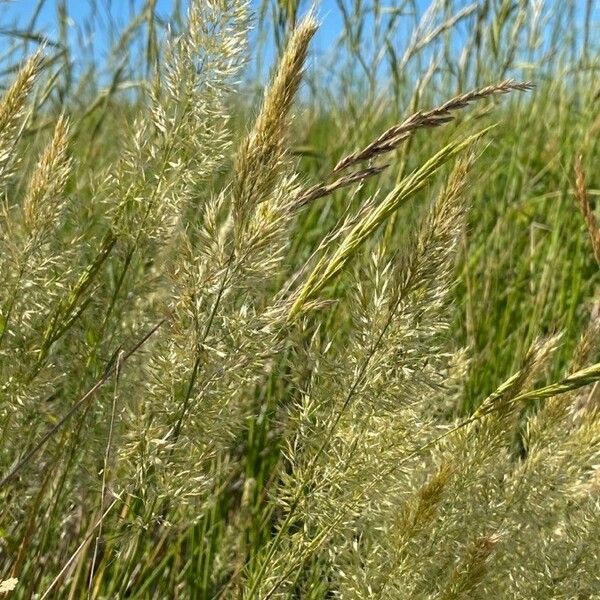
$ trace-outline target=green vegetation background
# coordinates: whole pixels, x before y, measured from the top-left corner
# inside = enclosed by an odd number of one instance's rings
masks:
[[[289,247],[267,290],[275,291],[312,256],[341,219],[355,212],[378,189],[382,195],[452,140],[495,125],[478,149],[465,194],[471,207],[452,264],[457,284],[450,288],[450,327],[444,334],[453,349],[467,348],[469,363],[462,377],[463,392],[444,410],[454,418],[466,418],[512,374],[520,370],[537,338],[564,333],[551,362],[535,378],[536,387],[560,380],[569,368],[598,298],[598,264],[575,197],[575,163],[579,156],[586,178],[587,193],[593,206],[600,195],[598,132],[600,132],[599,23],[593,20],[593,2],[433,2],[425,12],[420,2],[339,1],[343,27],[329,47],[309,55],[288,136],[291,158],[305,187],[325,179],[342,156],[363,147],[391,126],[418,110],[429,110],[462,92],[513,78],[533,82],[533,90],[478,103],[458,113],[454,122],[418,132],[383,160],[390,167],[362,184],[316,200],[296,215],[289,229]],[[253,399],[255,418],[228,440],[229,455],[214,454],[213,468],[219,471],[219,461],[239,461],[238,478],[227,475],[189,527],[166,498],[154,504],[151,518],[140,489],[118,508],[120,518],[106,525],[99,549],[88,536],[100,494],[102,464],[110,424],[114,377],[0,494],[0,580],[18,577],[15,598],[38,597],[61,573],[49,597],[243,597],[242,570],[260,559],[261,551],[275,534],[272,512],[262,513],[273,480],[289,452],[276,436],[282,415],[274,406],[283,398],[293,401],[300,384],[284,377],[291,355],[317,335],[335,345],[354,327],[353,282],[382,238],[389,252],[401,254],[451,168],[439,172],[370,239],[351,268],[323,292],[326,298],[337,298],[325,311],[308,315],[295,347],[279,352],[267,378],[256,379]],[[186,27],[183,10],[168,20],[172,31],[157,17],[155,2],[140,5],[138,14],[124,30],[113,32],[114,45],[101,62],[79,51],[66,7],[59,2],[59,38],[46,41],[43,71],[25,112],[25,126],[13,151],[21,158],[18,174],[9,183],[6,203],[24,194],[41,150],[49,140],[59,113],[71,119],[69,151],[74,160],[66,194],[70,197],[58,236],[64,250],[36,268],[48,269],[48,295],[60,295],[60,286],[73,286],[56,313],[40,324],[36,315],[45,314],[43,300],[23,311],[20,334],[7,333],[10,353],[0,346],[3,402],[0,445],[3,477],[141,335],[136,307],[145,297],[152,315],[160,316],[160,298],[154,299],[152,285],[163,262],[173,260],[151,251],[157,241],[149,239],[139,252],[135,231],[125,231],[127,242],[107,241],[103,226],[111,209],[110,192],[105,202],[95,201],[103,182],[97,177],[122,157],[124,143],[130,136],[136,119],[147,119],[143,91],[151,91],[155,64],[165,59],[164,40]],[[266,1],[255,8],[249,68],[228,98],[234,150],[251,128],[266,82],[255,78],[257,55],[279,57],[294,26],[309,7],[295,0]],[[30,53],[44,41],[35,26],[12,33],[4,64]],[[217,190],[228,181],[233,159],[227,158],[200,184],[205,190]],[[313,563],[295,583],[299,589],[327,598],[326,584],[310,586],[302,577],[328,580]],[[41,344],[30,342],[53,328],[49,319],[58,314],[66,320]],[[96,266],[93,260],[101,247],[110,247],[111,261]],[[3,300],[0,341],[7,331],[7,295]],[[16,397],[22,403],[18,417],[5,408]],[[185,222],[197,219],[193,204],[185,206]],[[239,526],[244,538],[231,545],[231,530]],[[51,362],[58,370],[34,379]],[[22,335],[22,356],[10,345]],[[23,377],[13,397],[8,382]],[[60,274],[67,263],[73,268],[63,282]],[[6,88],[16,69],[5,68]],[[136,357],[123,373],[136,370]],[[95,551],[95,573],[88,565]]]

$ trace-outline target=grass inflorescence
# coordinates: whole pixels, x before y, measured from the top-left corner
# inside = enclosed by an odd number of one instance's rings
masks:
[[[600,364],[598,182],[598,51],[590,32],[595,12],[588,2],[583,22],[574,2],[488,3],[436,2],[387,7],[378,1],[337,3],[343,29],[326,50],[319,46],[319,10],[300,1],[192,0],[184,7],[175,1],[166,21],[154,1],[142,2],[121,31],[111,19],[106,59],[79,52],[69,24],[88,32],[96,23],[72,20],[66,3],[58,3],[59,33],[55,41],[36,29],[42,1],[24,29],[7,30],[14,43],[1,60],[11,62],[0,110],[0,594],[13,598],[381,599],[428,598],[593,598],[599,594]],[[253,59],[267,39],[275,59],[265,84]]]

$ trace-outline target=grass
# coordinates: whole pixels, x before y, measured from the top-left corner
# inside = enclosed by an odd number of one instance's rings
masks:
[[[33,13],[5,53],[6,87],[0,106],[0,504],[0,596],[19,598],[486,598],[595,598],[600,592],[598,573],[599,324],[598,297],[600,238],[597,221],[598,82],[593,3],[585,3],[585,21],[573,2],[525,3],[407,3],[386,8],[378,1],[337,3],[344,28],[325,53],[318,48],[318,17],[301,2],[218,0],[173,6],[166,20],[151,1],[140,3],[122,30],[109,20],[114,47],[103,62],[77,48],[77,38],[68,35],[68,6],[59,3],[60,35],[32,51],[46,37]],[[255,80],[250,61],[270,39],[277,56],[269,81]]]

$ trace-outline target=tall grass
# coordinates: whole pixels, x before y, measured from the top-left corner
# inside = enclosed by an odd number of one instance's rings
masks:
[[[246,0],[196,0],[186,14],[174,3],[169,32],[152,1],[144,3],[114,39],[103,74],[97,56],[79,66],[68,34],[21,62],[0,103],[0,506],[0,595],[17,598],[489,598],[593,598],[599,594],[598,551],[599,366],[597,176],[597,48],[574,3],[433,2],[425,12],[416,1],[386,9],[380,2],[338,2],[344,30],[331,53],[312,54],[319,18],[300,2],[263,3],[255,21]],[[259,101],[253,102],[247,68],[258,35],[274,35],[276,62]],[[16,59],[46,37],[36,29],[36,12],[5,57]],[[59,3],[62,24],[68,26],[67,4]]]

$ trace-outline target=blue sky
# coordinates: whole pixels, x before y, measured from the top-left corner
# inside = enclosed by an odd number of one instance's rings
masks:
[[[25,29],[37,6],[41,6],[36,23],[36,30],[43,33],[51,39],[56,39],[58,32],[57,6],[62,2],[66,5],[68,14],[71,20],[79,25],[87,21],[92,13],[91,6],[96,6],[96,44],[101,43],[101,37],[106,35],[106,31],[102,32],[102,25],[109,27],[109,16],[118,25],[122,26],[131,21],[132,15],[136,13],[143,4],[143,0],[0,0],[0,32],[16,28]],[[342,21],[335,0],[317,0],[320,29],[316,42],[318,46],[326,47],[333,37],[339,34],[342,28]],[[157,0],[157,13],[165,17],[169,15],[177,3],[177,0]],[[251,4],[257,9],[259,0],[251,0]],[[186,6],[187,0],[179,0],[182,7]],[[420,0],[420,5],[426,5],[428,0]],[[310,0],[305,0],[302,5],[310,5]],[[388,4],[394,5],[396,0],[389,0]]]
[[[41,5],[37,22],[37,29],[43,32],[51,38],[55,37],[58,31],[57,6],[62,0],[0,0],[0,29],[8,29],[15,25],[21,27],[25,26],[38,6]],[[64,0],[69,16],[73,21],[81,23],[89,19],[93,4],[97,7],[96,15],[98,20],[106,22],[109,13],[116,23],[124,24],[130,21],[132,17],[143,4],[143,0]],[[341,28],[341,22],[334,0],[324,0],[318,2],[321,21],[321,39],[325,40]],[[157,0],[156,6],[158,14],[166,17],[170,14],[178,0]],[[179,0],[180,6],[185,7],[187,0]],[[252,5],[258,6],[259,0],[251,0]]]
[[[56,36],[58,31],[57,6],[64,3],[72,21],[80,24],[89,19],[92,5],[97,7],[96,13],[97,23],[108,24],[108,15],[117,23],[123,25],[131,20],[132,15],[143,5],[143,0],[0,0],[0,30],[10,29],[15,25],[24,28],[37,6],[41,6],[37,23],[37,30],[42,31],[52,39]],[[339,33],[342,27],[342,20],[335,0],[317,0],[318,12],[321,24],[318,44],[326,44]],[[166,17],[177,3],[184,7],[187,0],[156,0],[157,13]],[[399,0],[389,0],[381,4],[391,8],[405,4]],[[576,0],[576,6],[582,17],[586,4],[586,0]],[[416,0],[420,10],[424,10],[433,0]],[[594,1],[594,12],[597,17],[600,12],[600,2]],[[260,0],[251,0],[252,4],[257,7]],[[311,0],[303,0],[303,6],[309,5]],[[345,3],[348,7],[352,2],[346,0]],[[465,0],[465,4],[473,2]],[[454,0],[455,5],[461,4]]]
[[[72,45],[82,49],[91,48],[92,44],[86,44],[86,39],[93,40],[94,52],[101,64],[103,55],[111,45],[110,31],[121,32],[144,3],[143,0],[0,0],[0,62],[9,40],[14,39],[5,33],[14,34],[15,29],[26,29],[37,6],[39,10],[35,30],[53,40],[58,39],[59,27],[57,7],[63,4],[66,8],[70,19],[68,27]],[[320,54],[325,52],[337,38],[344,27],[337,0],[317,0],[318,14],[321,25],[312,49]],[[157,0],[157,13],[166,18],[178,3],[184,8],[188,0]],[[262,47],[262,57],[265,65],[270,65],[274,52],[272,46],[267,45]],[[400,0],[383,0],[380,4],[392,9],[406,4]],[[583,18],[587,0],[575,0],[579,19]],[[400,29],[397,35],[400,45],[406,43],[409,34],[406,30]],[[594,0],[594,20],[597,24],[600,14],[600,1]],[[417,0],[416,4],[421,12],[430,4],[431,0]],[[471,4],[474,0],[453,0],[454,6]],[[365,27],[366,34],[362,43],[369,39],[369,28],[372,24],[367,23]],[[598,28],[591,32],[592,39],[598,39]],[[308,6],[312,0],[302,0],[302,6]],[[348,7],[352,5],[352,0],[344,0],[344,5]],[[260,4],[260,0],[250,0],[255,7]],[[86,23],[94,23],[86,29]],[[83,34],[84,39],[75,39]],[[553,0],[560,3],[565,0]]]
[[[32,16],[36,13],[35,32],[46,36],[50,41],[59,39],[59,14],[58,7],[63,4],[69,17],[68,26],[71,41],[81,47],[87,44],[79,36],[86,23],[94,23],[85,32],[93,40],[94,52],[99,54],[101,64],[103,55],[111,45],[110,31],[121,32],[144,5],[143,0],[0,0],[0,54],[6,50],[16,31],[28,30]],[[327,48],[333,38],[341,32],[342,22],[334,0],[320,0],[318,12],[321,26],[314,47],[323,49]],[[178,3],[184,11],[188,0],[157,0],[156,13],[167,20]],[[265,64],[269,64],[274,56],[273,47],[263,46],[263,56]],[[261,0],[250,0],[253,8],[258,9]],[[304,0],[303,5],[308,5],[311,0]]]

